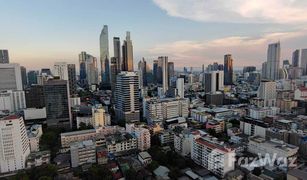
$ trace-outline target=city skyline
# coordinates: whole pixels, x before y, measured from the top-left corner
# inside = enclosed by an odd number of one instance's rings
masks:
[[[261,1],[256,5],[252,3],[238,3],[239,1],[229,3],[221,2],[221,6],[212,14],[212,9],[217,6],[216,2],[209,2],[192,1],[188,5],[186,0],[175,1],[171,0],[163,1],[158,0],[148,1],[121,1],[117,0],[112,2],[102,1],[92,1],[89,7],[93,8],[90,13],[84,14],[77,13],[86,5],[86,2],[56,1],[40,2],[33,0],[25,2],[12,1],[6,2],[0,14],[3,18],[0,40],[0,49],[9,49],[11,62],[22,64],[29,70],[52,66],[54,61],[62,61],[77,64],[78,60],[78,54],[82,51],[86,51],[99,59],[99,34],[104,25],[109,25],[109,38],[118,37],[125,40],[125,32],[130,30],[134,48],[134,68],[136,69],[137,64],[144,56],[150,65],[159,56],[168,56],[170,60],[176,62],[176,68],[181,68],[190,64],[201,67],[202,63],[206,65],[213,61],[222,63],[224,54],[232,54],[235,60],[234,67],[241,67],[251,64],[261,67],[261,63],[266,61],[266,45],[281,40],[281,59],[291,59],[292,52],[296,49],[305,48],[307,19],[303,11],[307,4],[303,2],[284,0],[275,0],[267,4]],[[276,12],[269,9],[273,5],[285,11],[280,19],[275,18]],[[110,57],[114,56],[112,41],[109,40],[109,48]],[[219,14],[229,14],[228,18],[221,18]],[[112,13],[115,8],[122,13]],[[130,16],[122,16],[127,12]],[[208,19],[211,11],[212,18]],[[131,10],[128,13],[125,7]],[[184,10],[191,12],[186,14]],[[300,15],[294,17],[296,13]],[[256,10],[261,9],[260,13]]]

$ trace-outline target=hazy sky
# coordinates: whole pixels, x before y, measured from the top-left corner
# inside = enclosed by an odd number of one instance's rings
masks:
[[[63,61],[78,64],[78,55],[82,50],[97,57],[99,56],[99,34],[104,24],[109,25],[110,56],[113,55],[112,36],[119,36],[123,40],[126,30],[130,31],[134,47],[134,60],[135,66],[142,56],[149,62],[161,55],[169,56],[170,61],[174,61],[176,67],[191,66],[195,67],[214,62],[223,62],[223,55],[227,53],[233,54],[235,66],[240,67],[247,65],[255,65],[259,67],[266,58],[267,44],[280,40],[282,51],[282,59],[291,59],[292,50],[299,48],[307,48],[307,1],[298,0],[178,0],[39,0],[0,0],[1,7],[0,14],[1,19],[0,28],[0,49],[8,49],[10,54],[11,62],[17,62],[29,69],[39,69],[43,67],[51,67],[55,61]]]

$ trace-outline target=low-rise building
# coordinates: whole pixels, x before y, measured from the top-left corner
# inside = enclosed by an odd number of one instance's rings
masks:
[[[117,133],[106,137],[106,144],[108,152],[111,153],[116,154],[114,155],[125,153],[129,151],[132,151],[137,150],[137,139],[134,135],[127,133]]]
[[[91,163],[96,163],[96,147],[95,143],[91,140],[86,140],[88,141],[77,142],[73,144],[70,146],[71,162],[71,167],[77,167],[88,163],[93,164]]]
[[[257,120],[248,118],[243,118],[245,119],[241,119],[240,124],[240,129],[243,133],[243,134],[251,136],[258,136],[265,137],[266,129],[270,127],[269,124],[265,123],[262,121]]]
[[[190,154],[191,153],[192,141],[192,134],[191,134],[189,129],[185,129],[180,132],[177,133],[176,131],[174,134],[174,145],[175,151],[183,156],[186,156]]]
[[[161,145],[169,144],[173,144],[174,142],[174,132],[170,130],[167,130],[159,132],[160,133],[158,135],[159,139]]]
[[[138,155],[138,160],[143,164],[141,165],[145,165],[145,166],[151,163],[152,161],[151,155],[147,152],[145,150],[144,152],[140,152]]]
[[[26,165],[27,163],[27,168],[31,168],[41,166],[47,164],[51,163],[50,162],[50,151],[37,151],[39,152],[34,152],[30,154],[27,158]]]
[[[144,151],[149,149],[151,146],[151,137],[149,129],[146,128],[140,125],[139,126],[135,126],[135,124],[126,124],[126,131],[129,133],[133,134],[137,139],[137,146],[140,151]]]
[[[224,119],[214,118],[213,120],[209,120],[206,124],[206,129],[214,129],[216,133],[220,133],[224,132],[225,128],[225,123]]]
[[[249,116],[254,119],[260,120],[266,117],[267,116],[273,116],[279,113],[280,112],[280,108],[276,107],[263,107],[261,108],[250,108],[249,111]]]
[[[42,125],[36,124],[32,125],[27,131],[28,138],[29,140],[30,150],[31,152],[35,152],[39,151],[39,147],[40,137],[41,137],[43,133],[42,129]]]

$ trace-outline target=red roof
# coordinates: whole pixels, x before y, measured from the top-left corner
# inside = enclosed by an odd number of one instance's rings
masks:
[[[212,143],[210,143],[206,141],[201,138],[199,138],[195,140],[197,142],[201,144],[211,148],[212,149],[218,149],[224,152],[229,152],[231,151],[225,148]]]
[[[10,115],[5,117],[4,116],[3,120],[7,120],[18,119],[20,117],[16,115]]]

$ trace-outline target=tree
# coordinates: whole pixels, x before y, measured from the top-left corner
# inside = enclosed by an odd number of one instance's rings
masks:
[[[86,123],[82,122],[81,123],[80,121],[78,130],[84,130],[89,129],[93,129],[93,126],[90,124],[86,125]]]
[[[153,171],[159,167],[159,163],[157,161],[153,160],[147,167],[149,171],[150,169],[151,173]]]
[[[132,168],[131,168],[126,171],[125,172],[125,178],[128,180],[134,180],[136,178],[137,172]]]
[[[210,135],[215,137],[217,134],[215,130],[215,129],[210,128],[207,130],[209,134]]]
[[[50,150],[51,152],[51,156],[52,158],[55,157],[55,156],[58,151],[60,147],[60,133],[64,131],[63,129],[53,128],[48,128],[42,131],[44,132],[40,139],[40,150]]]
[[[254,175],[259,176],[261,175],[262,171],[263,170],[259,167],[255,167],[253,171],[252,171]]]

